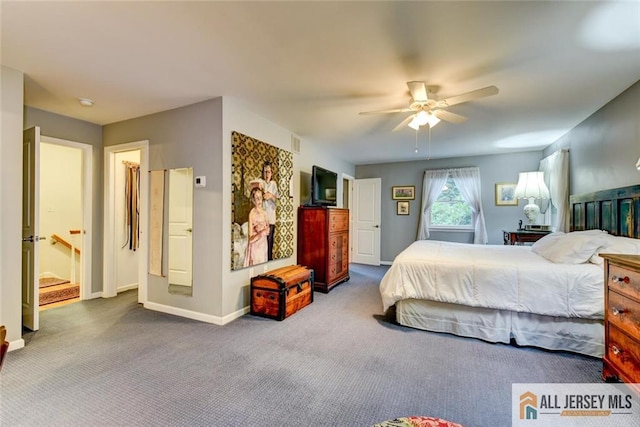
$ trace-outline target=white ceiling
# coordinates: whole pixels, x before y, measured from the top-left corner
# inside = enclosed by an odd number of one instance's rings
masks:
[[[640,79],[640,2],[557,1],[339,2],[241,2],[147,2],[13,2],[1,1],[2,65],[25,72],[25,103],[29,106],[99,124],[106,124],[195,103],[221,95],[240,99],[247,107],[305,140],[330,146],[337,155],[356,164],[422,159],[428,156],[428,129],[418,132],[419,153],[415,154],[416,132],[409,128],[391,132],[407,115],[361,116],[358,112],[408,106],[410,99],[405,82],[418,79],[436,88],[440,99],[492,85],[499,87],[498,95],[450,107],[450,111],[468,117],[464,124],[441,123],[432,130],[430,158],[437,158],[538,149],[551,143]],[[96,101],[92,108],[81,107],[77,100],[83,96]]]

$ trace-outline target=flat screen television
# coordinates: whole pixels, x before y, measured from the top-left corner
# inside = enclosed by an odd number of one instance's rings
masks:
[[[337,173],[330,171],[315,165],[312,167],[311,188],[311,205],[316,206],[336,206]]]

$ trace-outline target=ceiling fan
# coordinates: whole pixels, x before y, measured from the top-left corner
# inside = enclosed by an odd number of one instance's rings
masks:
[[[393,114],[411,112],[413,113],[406,118],[392,130],[395,131],[407,125],[416,130],[421,126],[428,124],[432,128],[441,120],[453,123],[461,123],[466,121],[466,117],[460,115],[446,110],[444,108],[481,98],[494,95],[498,93],[498,88],[495,86],[490,86],[455,96],[440,100],[436,99],[428,90],[425,82],[419,81],[409,81],[407,85],[411,94],[412,99],[409,107],[365,112],[360,112],[361,115],[380,114]]]

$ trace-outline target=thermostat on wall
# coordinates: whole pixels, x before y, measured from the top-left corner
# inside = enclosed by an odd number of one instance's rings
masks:
[[[195,187],[206,187],[206,176],[198,176],[196,177],[195,178]]]

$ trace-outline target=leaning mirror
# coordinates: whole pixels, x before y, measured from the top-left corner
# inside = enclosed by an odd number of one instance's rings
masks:
[[[187,168],[169,169],[168,226],[168,271],[169,293],[192,296],[192,277],[193,273],[192,252],[193,220],[193,168]]]

